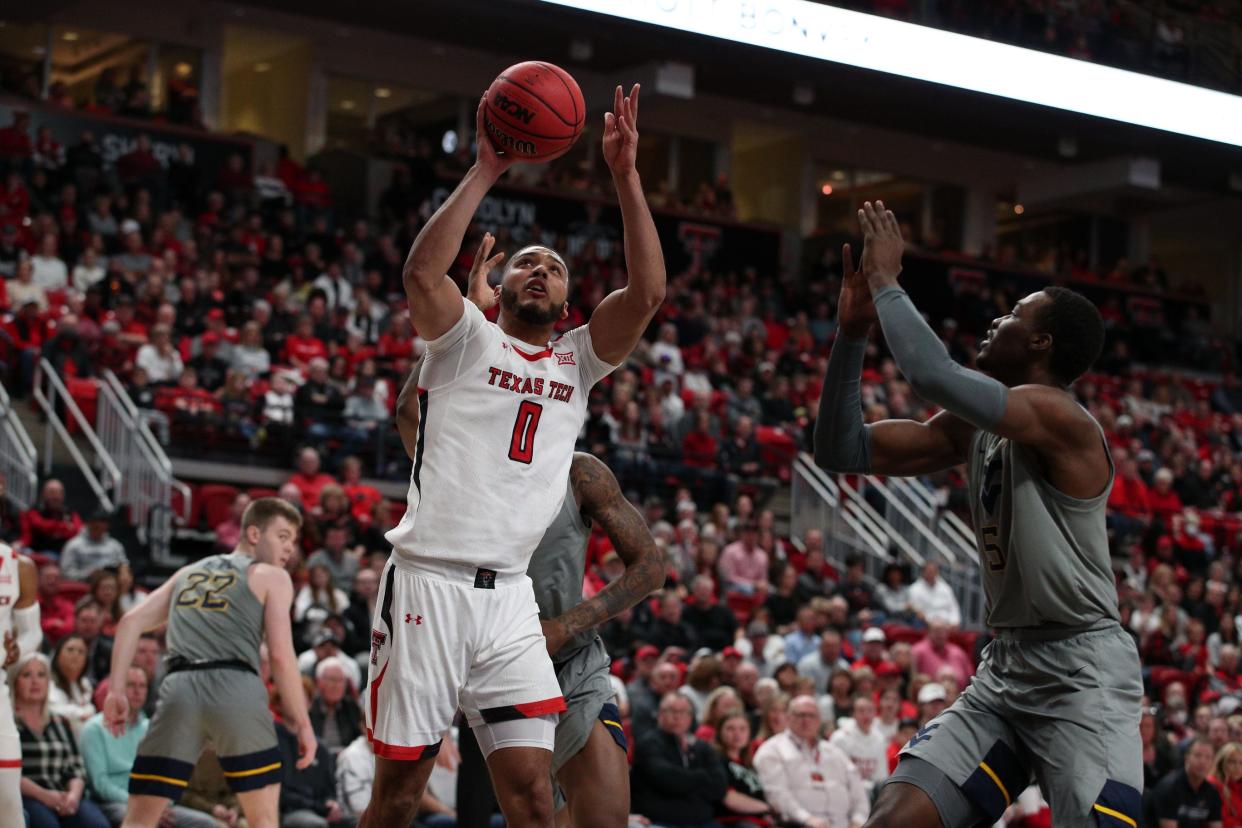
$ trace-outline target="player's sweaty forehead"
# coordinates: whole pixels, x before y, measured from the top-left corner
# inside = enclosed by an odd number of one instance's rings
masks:
[[[543,259],[546,264],[549,260],[558,264],[562,272],[568,277],[569,269],[564,260],[556,251],[541,245],[529,245],[517,251],[510,261],[510,266],[515,268],[524,257]]]

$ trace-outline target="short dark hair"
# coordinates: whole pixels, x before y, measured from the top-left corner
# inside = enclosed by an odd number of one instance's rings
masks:
[[[1092,366],[1103,350],[1104,342],[1104,327],[1102,317],[1094,304],[1081,294],[1067,288],[1052,286],[1042,289],[1049,300],[1040,312],[1036,321],[1037,328],[1051,336],[1052,344],[1049,367],[1055,378],[1066,384],[1072,383]]]
[[[243,532],[251,526],[256,526],[262,531],[276,518],[283,518],[290,522],[295,528],[300,528],[302,524],[302,517],[299,511],[291,504],[284,500],[274,497],[265,497],[254,500],[246,509],[243,514],[241,523]]]

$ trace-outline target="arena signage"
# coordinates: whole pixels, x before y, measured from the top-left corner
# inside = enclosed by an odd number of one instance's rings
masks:
[[[505,231],[515,244],[539,242],[555,246],[573,256],[605,262],[621,250],[621,215],[615,201],[559,195],[500,183],[484,198],[475,217],[480,227],[493,232]],[[764,272],[776,272],[780,265],[781,235],[776,229],[656,209],[653,213],[670,271],[696,273],[716,267],[755,267]],[[446,179],[432,192],[430,204],[436,210],[449,196],[456,181]]]
[[[98,115],[28,102],[17,104],[0,103],[0,125],[7,125],[13,121],[13,112],[18,109],[28,111],[31,122],[30,133],[32,140],[40,128],[47,127],[54,138],[67,149],[77,144],[83,132],[91,132],[106,165],[114,165],[119,158],[135,148],[139,135],[146,134],[151,142],[152,153],[165,169],[177,158],[179,145],[188,145],[192,164],[204,170],[222,169],[230,155],[240,153],[248,168],[252,162],[253,148],[252,142],[155,122]]]
[[[803,0],[541,0],[550,3],[813,58],[835,62],[1242,147],[1242,97],[1110,67]]]

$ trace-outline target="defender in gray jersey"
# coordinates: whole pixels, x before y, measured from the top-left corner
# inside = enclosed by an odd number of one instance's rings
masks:
[[[642,516],[623,495],[612,472],[594,456],[579,452],[573,458],[565,499],[558,514],[541,539],[528,566],[547,644],[567,707],[556,726],[552,769],[569,811],[570,825],[620,828],[627,824],[630,804],[626,742],[609,677],[611,661],[595,628],[630,608],[664,584],[664,561]],[[593,523],[601,525],[626,568],[624,574],[587,601],[582,599],[587,546]],[[397,417],[399,432],[409,455],[413,458],[419,431],[420,412],[415,392],[420,366],[415,366],[398,401]],[[464,750],[458,780],[476,795],[480,785],[491,785],[480,752]],[[472,285],[477,279],[482,268],[474,269]],[[462,810],[470,809],[463,799]]]
[[[300,752],[298,768],[308,767],[316,753],[316,740],[309,720],[289,625],[293,588],[284,566],[294,550],[301,518],[296,509],[277,498],[261,498],[250,505],[242,516],[242,539],[233,553],[209,557],[184,567],[121,619],[115,635],[109,692],[104,705],[105,722],[114,735],[121,735],[129,715],[125,686],[140,634],[167,624],[167,674],[160,687],[158,705],[131,772],[125,826],[156,826],[168,805],[176,802],[186,787],[207,739],[212,741],[224,773],[252,828],[277,828],[281,763],[266,688],[259,676],[259,647],[266,632],[274,680],[285,706],[287,720],[296,727]]]
[[[957,366],[897,283],[904,243],[895,217],[878,202],[858,212],[866,241],[859,271],[854,271],[849,245],[844,250],[845,273],[839,306],[839,335],[831,353],[815,435],[816,462],[834,471],[918,476],[965,462],[989,623],[997,637],[985,650],[976,676],[957,702],[913,736],[876,804],[868,826],[962,826],[993,823],[1034,776],[1048,800],[1056,826],[1137,825],[1141,811],[1142,762],[1138,728],[1142,687],[1137,649],[1120,625],[1105,526],[1105,505],[1114,471],[1102,430],[1067,389],[1097,359],[1103,344],[1103,325],[1096,307],[1073,291],[1051,287],[1021,299],[1011,313],[995,320],[978,353],[978,372]],[[891,420],[863,425],[860,404],[860,376],[870,328],[878,319],[896,362],[918,396],[945,409],[925,423]]]

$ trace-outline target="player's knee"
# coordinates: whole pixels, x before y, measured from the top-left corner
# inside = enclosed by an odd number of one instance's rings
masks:
[[[509,781],[503,794],[498,797],[507,821],[510,825],[552,825],[554,817],[554,806],[550,778],[545,774],[529,774]]]
[[[572,822],[573,828],[627,828],[629,812],[628,804],[617,801],[598,801],[589,805],[584,804],[573,809]]]

